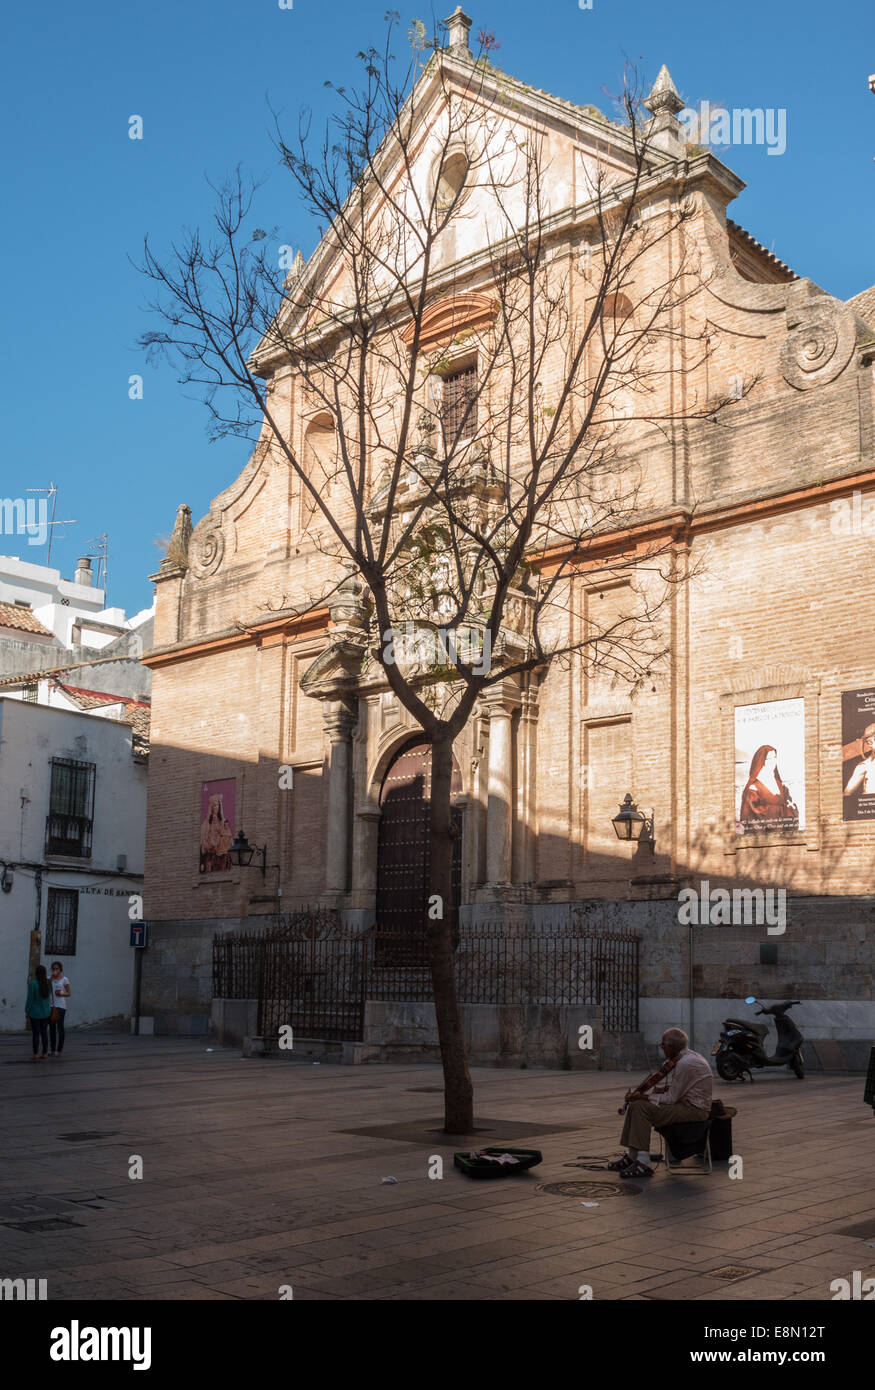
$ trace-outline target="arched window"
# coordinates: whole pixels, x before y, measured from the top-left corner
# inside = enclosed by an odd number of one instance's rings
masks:
[[[307,422],[304,437],[303,464],[308,478],[320,495],[326,498],[331,496],[336,471],[337,449],[336,432],[333,417],[327,412],[320,412]],[[317,512],[316,504],[309,492],[302,486],[302,529],[312,522]]]
[[[606,296],[604,301],[603,316],[606,322],[606,328],[618,330],[624,326],[626,322],[631,316],[633,311],[631,302],[626,295],[621,293]]]

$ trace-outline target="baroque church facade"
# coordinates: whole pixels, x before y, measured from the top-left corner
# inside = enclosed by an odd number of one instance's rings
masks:
[[[596,933],[632,929],[640,938],[640,1027],[649,1040],[673,1024],[690,1025],[702,1051],[743,996],[803,999],[799,1025],[839,1064],[855,1064],[873,1037],[875,805],[875,665],[862,635],[873,578],[875,303],[871,290],[843,303],[784,265],[727,214],[744,185],[716,155],[686,146],[678,115],[681,103],[664,69],[648,100],[654,139],[653,197],[692,199],[705,280],[695,312],[721,335],[710,388],[727,392],[742,375],[757,380],[721,420],[705,418],[650,450],[653,480],[636,529],[685,555],[692,577],[670,597],[668,661],[634,697],[602,670],[579,659],[491,685],[454,747],[453,807],[459,830],[456,872],[461,922],[497,924],[509,932],[577,923]],[[184,505],[156,583],[152,724],[145,899],[150,938],[144,963],[142,1012],[158,1031],[201,1031],[209,1014],[211,945],[215,934],[257,928],[269,916],[310,905],[335,909],[350,926],[409,929],[426,884],[417,814],[428,801],[428,745],[376,666],[339,680],[338,653],[364,630],[366,594],[351,574],[320,604],[332,561],[307,541],[307,503],[284,461],[258,447],[246,467],[194,527]],[[558,257],[577,258],[593,213],[582,194],[581,163],[622,143],[622,134],[590,108],[557,98],[502,75],[504,97],[550,142]],[[438,302],[423,325],[438,346],[485,312],[483,283],[465,285],[465,265],[476,261],[477,220],[450,252],[455,303]],[[331,423],[308,408],[287,366],[267,362],[297,455],[317,461]],[[600,618],[623,607],[625,582],[581,573],[579,608]],[[648,837],[622,843],[612,823],[627,792],[648,819]],[[759,889],[770,915],[734,924],[720,914],[722,901]],[[470,63],[466,18],[458,10],[450,23],[449,71]],[[511,649],[526,629],[525,595],[509,603],[502,636]],[[239,831],[260,851],[249,867],[235,867],[229,851]],[[609,555],[629,537],[605,534],[594,552]]]

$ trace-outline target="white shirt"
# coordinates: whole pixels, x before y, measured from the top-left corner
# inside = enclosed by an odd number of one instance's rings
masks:
[[[682,1103],[709,1112],[712,1099],[713,1076],[709,1062],[700,1054],[686,1047],[679,1055],[676,1065],[669,1075],[667,1093],[654,1097],[655,1102],[663,1104]]]
[[[63,993],[65,989],[69,988],[69,981],[66,976],[62,975],[59,979],[51,978],[54,1006],[60,1009],[66,1009],[67,1005],[67,999]]]

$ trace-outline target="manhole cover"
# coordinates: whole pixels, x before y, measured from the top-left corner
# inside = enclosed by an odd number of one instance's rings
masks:
[[[737,1281],[762,1272],[758,1268],[743,1267],[728,1265],[714,1270],[704,1271],[706,1277],[716,1278],[728,1282]]]
[[[638,1195],[643,1189],[631,1183],[590,1182],[575,1180],[566,1180],[539,1185],[537,1190],[551,1194],[585,1199],[595,1199],[621,1195]]]
[[[57,1135],[57,1138],[69,1142],[82,1142],[100,1139],[117,1135],[119,1131],[80,1131]]]
[[[41,1232],[62,1229],[67,1229],[74,1226],[81,1226],[83,1223],[64,1217],[49,1217],[33,1221],[13,1222],[6,1222],[7,1229],[16,1229],[23,1232]]]

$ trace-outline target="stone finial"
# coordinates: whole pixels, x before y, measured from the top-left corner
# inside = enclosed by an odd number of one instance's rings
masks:
[[[290,288],[292,284],[299,279],[305,269],[305,261],[299,248],[296,254],[293,263],[286,276],[284,282],[284,288]]]
[[[473,21],[463,10],[461,5],[457,5],[455,11],[444,22],[448,31],[449,41],[449,51],[453,53],[470,55],[468,36]]]
[[[160,570],[165,573],[170,570],[184,570],[188,568],[188,553],[192,530],[191,510],[189,506],[181,503],[177,510],[174,527]]]
[[[644,103],[647,109],[655,116],[665,113],[675,115],[684,109],[684,104],[675,87],[667,67],[663,63],[651,90]]]
[[[348,637],[354,630],[365,631],[367,627],[368,602],[363,585],[356,569],[347,562],[345,566],[347,572],[345,577],[337,587],[335,600],[329,605],[329,611],[332,622],[339,631],[335,636]]]

